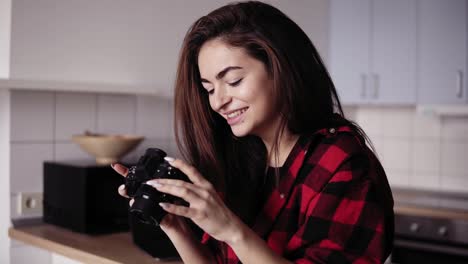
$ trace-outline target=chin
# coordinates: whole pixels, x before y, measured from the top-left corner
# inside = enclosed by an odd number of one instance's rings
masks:
[[[245,137],[245,136],[249,135],[249,133],[238,131],[237,131],[233,129],[232,131],[233,135],[239,138],[241,137]]]
[[[250,134],[251,130],[246,127],[245,124],[241,124],[233,127],[231,127],[231,130],[234,136],[239,137],[244,137]]]

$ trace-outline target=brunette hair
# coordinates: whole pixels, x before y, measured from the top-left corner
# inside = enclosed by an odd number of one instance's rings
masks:
[[[311,133],[322,128],[346,123],[353,126],[361,135],[366,136],[359,128],[344,118],[337,118],[336,113],[343,117],[343,111],[336,90],[319,54],[311,41],[299,26],[278,9],[268,4],[256,1],[249,1],[225,5],[198,19],[190,28],[184,40],[180,55],[175,86],[175,123],[176,141],[184,159],[191,163],[206,177],[212,182],[219,191],[225,193],[230,206],[235,211],[243,205],[235,206],[235,194],[241,192],[254,194],[257,180],[264,175],[267,160],[265,147],[259,139],[253,136],[238,138],[234,137],[226,121],[211,109],[206,91],[202,88],[198,64],[198,55],[203,44],[209,40],[220,39],[230,46],[242,48],[250,56],[264,63],[273,83],[273,104],[277,106],[282,119],[280,128],[276,133],[276,143],[273,150],[277,152],[277,144],[282,132],[287,128],[294,134]]]

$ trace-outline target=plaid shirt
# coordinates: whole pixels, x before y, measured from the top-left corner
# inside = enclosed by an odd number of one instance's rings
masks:
[[[364,140],[348,127],[344,126],[337,128],[323,129],[311,135],[301,136],[288,157],[284,165],[286,173],[282,175],[279,184],[271,193],[252,228],[256,233],[266,241],[269,247],[279,255],[295,263],[383,263],[390,253],[393,243],[394,222],[392,194],[385,174],[378,160],[366,146]],[[205,234],[202,243],[216,244],[224,250],[214,252],[218,263],[237,264],[239,260],[232,249],[224,243],[219,242]]]

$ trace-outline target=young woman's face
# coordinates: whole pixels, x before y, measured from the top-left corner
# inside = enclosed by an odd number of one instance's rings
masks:
[[[202,84],[208,95],[210,104],[213,110],[220,114],[230,126],[234,135],[238,137],[249,135],[256,135],[262,137],[269,137],[275,130],[279,123],[279,115],[274,106],[273,93],[273,82],[269,77],[265,66],[262,62],[251,57],[242,49],[230,46],[218,39],[214,39],[205,43],[201,48],[198,59],[198,63]]]

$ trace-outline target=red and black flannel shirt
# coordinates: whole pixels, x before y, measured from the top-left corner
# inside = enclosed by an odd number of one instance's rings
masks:
[[[336,128],[323,129],[311,135],[301,136],[288,157],[283,168],[287,168],[285,175],[281,175],[280,183],[272,192],[252,228],[261,237],[266,241],[269,247],[279,255],[295,263],[383,263],[390,253],[393,243],[394,222],[392,194],[385,174],[378,160],[365,144],[364,140],[348,126]],[[214,252],[218,263],[237,264],[239,260],[232,249],[224,243],[217,241],[205,234],[202,243],[216,243],[225,250]]]

